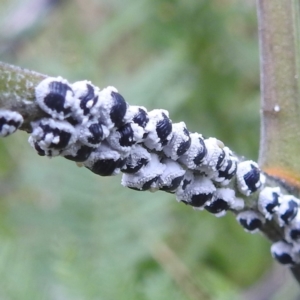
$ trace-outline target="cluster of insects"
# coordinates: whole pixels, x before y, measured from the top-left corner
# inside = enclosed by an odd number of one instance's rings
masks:
[[[61,156],[81,164],[96,174],[103,176],[111,176],[122,172],[122,185],[137,191],[155,191],[160,190],[174,194],[177,200],[191,206],[197,210],[205,210],[219,217],[224,216],[229,209],[237,214],[237,219],[246,231],[253,233],[259,231],[267,219],[275,217],[279,225],[284,227],[286,239],[272,245],[271,252],[278,261],[284,264],[298,264],[297,243],[300,238],[300,221],[298,215],[299,200],[292,196],[282,195],[279,188],[264,187],[265,177],[255,161],[240,161],[236,155],[220,141],[215,138],[205,138],[201,134],[189,131],[184,122],[172,123],[167,110],[159,109],[147,111],[146,107],[129,105],[113,86],[101,90],[88,81],[79,81],[72,84],[60,77],[54,78],[49,77],[40,82],[35,88],[36,103],[48,116],[32,123],[32,131],[29,138],[29,142],[39,155],[51,157]],[[12,133],[21,126],[23,119],[19,113],[0,109],[0,135],[5,136]],[[256,193],[258,197],[258,209],[247,209],[244,199]]]

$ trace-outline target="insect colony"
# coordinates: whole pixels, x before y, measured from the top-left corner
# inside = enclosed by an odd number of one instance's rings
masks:
[[[265,176],[254,161],[241,161],[220,141],[215,138],[204,138],[201,134],[188,131],[184,122],[172,123],[166,110],[156,109],[148,112],[145,107],[129,105],[113,86],[101,90],[88,81],[79,81],[72,84],[60,77],[54,78],[49,77],[40,82],[36,87],[35,92],[37,104],[48,116],[31,123],[32,131],[28,141],[39,155],[51,157],[61,156],[81,164],[96,174],[103,176],[110,176],[123,172],[122,185],[138,191],[155,191],[160,190],[175,194],[177,200],[191,206],[197,210],[205,210],[219,217],[224,216],[229,209],[234,212],[238,221],[248,233],[257,233],[267,220],[275,219],[284,232],[284,239],[273,243],[271,250],[273,257],[282,264],[291,265],[300,263],[300,200],[291,195],[283,195],[279,187],[264,187]],[[0,110],[0,136],[4,137],[13,133],[23,124],[23,118],[18,112],[7,110]],[[246,208],[245,200],[254,193],[258,194],[257,207]]]

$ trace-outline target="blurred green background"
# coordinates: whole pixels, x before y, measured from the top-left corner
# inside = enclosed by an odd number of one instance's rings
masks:
[[[269,251],[270,244],[261,236],[246,234],[231,215],[218,219],[204,211],[200,213],[175,201],[174,196],[164,193],[137,192],[120,187],[120,177],[101,178],[69,161],[59,158],[49,159],[37,156],[27,142],[27,135],[22,131],[0,142],[0,299],[53,299],[150,300],[243,299],[247,300],[274,299],[295,299],[298,288],[285,269],[274,267]],[[252,0],[78,0],[70,1],[28,0],[0,0],[0,60],[38,71],[53,76],[61,75],[71,82],[87,78],[100,87],[114,85],[130,104],[168,109],[173,122],[185,121],[191,131],[197,131],[206,136],[215,136],[240,154],[252,159],[257,159],[259,136],[259,61],[255,4]]]

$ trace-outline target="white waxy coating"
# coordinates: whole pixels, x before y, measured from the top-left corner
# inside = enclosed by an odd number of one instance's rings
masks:
[[[36,101],[40,108],[44,111],[50,115],[55,119],[62,120],[70,116],[71,114],[71,108],[73,107],[74,103],[75,100],[73,91],[68,81],[59,76],[60,77],[52,78],[54,77],[49,77],[43,80],[36,86],[35,91]],[[64,111],[58,111],[55,109],[49,107],[45,102],[45,98],[54,92],[51,90],[50,85],[55,82],[60,83],[67,86],[68,88],[65,92],[63,107]]]
[[[260,212],[264,215],[266,219],[271,220],[274,213],[278,210],[279,202],[279,198],[281,195],[281,191],[279,187],[266,187],[260,191],[258,201],[258,208]]]
[[[207,138],[209,139],[205,139],[204,142],[207,152],[204,158],[200,167],[201,170],[201,166],[208,167],[213,171],[215,171],[220,156],[223,152],[224,144],[220,141],[215,138]],[[220,164],[220,168],[224,162],[224,161]]]
[[[159,176],[162,175],[166,167],[164,164],[160,163],[159,158],[156,154],[151,153],[151,158],[149,163],[140,170],[137,172],[133,174],[123,174],[121,184],[126,187],[134,188],[139,190],[143,190],[143,186],[148,182],[156,178],[158,179]],[[150,187],[151,191],[157,190],[157,182],[154,182]]]
[[[284,227],[285,236],[285,240],[291,243],[298,244],[300,248],[300,211],[298,211],[296,216],[289,224]]]
[[[13,111],[0,109],[0,137],[5,137],[15,132],[22,124],[24,120],[22,116],[22,115],[17,112]]]

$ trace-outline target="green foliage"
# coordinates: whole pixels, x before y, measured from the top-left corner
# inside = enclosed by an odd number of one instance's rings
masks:
[[[176,202],[173,196],[165,193],[143,193],[120,188],[120,177],[101,178],[70,162],[59,158],[50,160],[36,155],[26,142],[26,133],[19,133],[0,143],[0,184],[1,188],[0,217],[0,297],[4,299],[135,299],[139,300],[154,299],[197,299],[190,290],[186,280],[176,282],[176,276],[194,278],[194,288],[208,297],[202,299],[240,299],[239,292],[260,278],[270,266],[269,244],[260,236],[247,235],[236,223],[232,215],[217,219],[205,212],[200,213]],[[240,154],[256,159],[258,150],[259,132],[259,79],[255,8],[243,1],[227,1],[131,0],[79,0],[64,2],[49,14],[40,25],[29,28],[11,51],[3,52],[0,59],[53,76],[61,75],[71,81],[87,79],[100,86],[115,85],[129,103],[154,108],[168,109],[174,122],[185,121],[190,129],[208,136],[215,136]],[[159,245],[168,248],[175,260],[165,261]],[[175,266],[177,261],[184,266],[187,273]],[[0,0],[4,9],[11,2]]]

